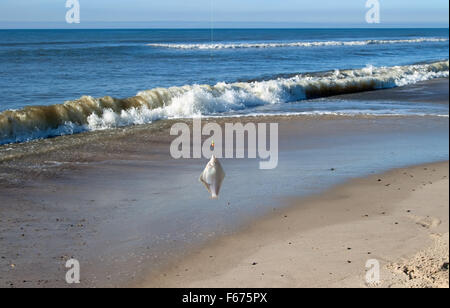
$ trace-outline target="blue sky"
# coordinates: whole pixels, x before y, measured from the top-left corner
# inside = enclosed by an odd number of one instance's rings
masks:
[[[150,0],[79,0],[81,7],[81,25],[70,25],[70,27],[116,27],[122,25],[150,27],[209,27],[212,18],[216,27],[251,26],[261,27],[280,26],[296,27],[307,26],[361,26],[365,25],[366,0],[210,0],[166,0],[162,1]],[[64,22],[66,11],[65,4],[66,0],[0,0],[0,27],[68,27]],[[448,13],[449,5],[447,0],[379,0],[381,4],[381,12],[382,26],[431,26],[448,27]]]

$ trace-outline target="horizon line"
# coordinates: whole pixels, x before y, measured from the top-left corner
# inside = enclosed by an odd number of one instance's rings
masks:
[[[288,27],[245,27],[241,26],[231,27],[137,27],[76,27],[41,27],[37,28],[21,27],[14,28],[12,27],[2,27],[0,24],[0,30],[212,30],[210,29],[219,30],[303,30],[301,29],[310,30],[337,30],[341,29],[342,30],[346,29],[363,30],[404,29],[436,29],[449,30],[449,26],[423,26],[425,25],[417,26],[396,26],[392,25],[371,27],[369,26],[319,26],[311,27],[307,26],[301,27],[302,26],[294,27],[296,26]]]
[[[438,22],[410,23],[406,22],[398,23],[389,23],[369,24],[361,22],[318,23],[282,22],[262,22],[257,21],[253,22],[237,21],[238,22],[217,21],[212,24],[205,21],[124,21],[117,22],[103,21],[84,21],[79,24],[68,24],[62,21],[0,21],[0,30],[84,30],[96,30],[139,29],[144,29],[167,30],[172,29],[176,30],[191,29],[256,29],[390,29],[388,28],[397,29],[401,28],[406,29],[418,29],[422,28],[449,29],[449,24],[444,22]]]

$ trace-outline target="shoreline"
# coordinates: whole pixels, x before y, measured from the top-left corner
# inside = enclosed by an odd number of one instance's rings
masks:
[[[233,235],[220,238],[184,258],[179,262],[172,263],[155,276],[142,283],[140,287],[234,288],[309,287],[448,287],[448,231],[449,227],[448,210],[448,175],[449,161],[437,163],[426,164],[396,169],[380,174],[353,180],[337,186],[318,196],[286,200],[287,207],[278,209],[264,218],[260,219]],[[381,284],[369,285],[364,280],[366,271],[365,264],[368,259],[378,260],[381,265]]]
[[[175,120],[162,120],[154,123],[100,131],[88,132],[32,141],[23,143],[0,145],[0,186],[14,188],[33,183],[37,178],[46,180],[69,173],[82,171],[88,165],[102,163],[106,161],[120,161],[124,160],[143,161],[151,160],[164,161],[170,158],[168,150],[173,139],[169,134],[171,126],[176,123],[186,123],[192,130],[192,119],[179,119]],[[225,123],[265,123],[276,122],[287,127],[280,139],[298,143],[295,139],[298,130],[308,129],[313,132],[310,127],[315,126],[324,132],[329,129],[332,134],[332,122],[341,127],[341,123],[352,122],[359,123],[360,128],[366,131],[370,134],[370,130],[363,126],[364,121],[375,127],[380,123],[385,122],[396,129],[406,131],[401,125],[392,125],[395,120],[402,124],[412,121],[426,125],[432,121],[439,123],[448,123],[448,117],[426,116],[379,116],[293,115],[269,115],[265,116],[256,116],[213,118],[202,119],[202,124],[213,122],[217,123],[224,129]],[[324,126],[313,124],[314,122],[331,124]],[[286,142],[285,147],[290,150],[293,147]],[[415,124],[411,129],[418,129],[419,124]],[[303,138],[309,134],[300,132]],[[382,95],[385,90],[376,91]],[[202,136],[203,143],[207,136]],[[392,127],[385,131],[393,130]],[[449,80],[445,80],[446,86]]]
[[[257,160],[222,160],[227,175],[219,199],[212,203],[202,184],[197,183],[199,174],[206,164],[204,160],[173,160],[168,153],[172,138],[168,132],[174,121],[159,121],[153,124],[48,139],[0,147],[0,286],[15,287],[65,287],[65,261],[72,256],[79,260],[83,269],[81,287],[101,287],[142,286],[162,268],[218,239],[231,235],[253,224],[275,209],[278,214],[288,206],[287,198],[295,198],[320,194],[328,194],[330,188],[350,180],[404,166],[421,165],[422,163],[448,160],[448,118],[424,117],[353,117],[305,116],[208,119],[223,126],[227,121],[252,122],[277,122],[279,126],[279,165],[277,169],[265,172],[259,171]],[[432,100],[448,101],[448,79],[433,83],[426,83],[411,87],[377,91],[377,95],[388,102],[390,97],[407,97],[426,88],[428,93],[435,93]],[[370,92],[353,98],[363,100]],[[338,203],[342,196],[337,194],[335,198]]]

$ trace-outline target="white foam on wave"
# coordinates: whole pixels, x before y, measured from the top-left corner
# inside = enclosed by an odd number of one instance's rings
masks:
[[[297,42],[274,42],[252,43],[212,43],[190,44],[164,43],[155,43],[147,44],[147,46],[159,48],[178,49],[192,49],[205,50],[228,49],[261,48],[259,49],[268,48],[277,48],[300,47],[310,47],[333,46],[362,46],[371,45],[394,44],[408,44],[432,42],[448,42],[449,38],[417,38],[413,39],[382,40],[341,41],[313,41],[309,42],[305,41]]]
[[[139,92],[136,97],[120,100],[107,97],[97,99],[92,97],[83,97],[79,100],[67,102],[61,105],[38,107],[22,110],[0,113],[0,144],[25,141],[53,136],[73,134],[84,131],[101,130],[126,126],[150,123],[161,119],[190,118],[198,116],[226,116],[233,113],[249,114],[256,107],[274,105],[334,95],[398,87],[432,79],[449,77],[449,60],[435,63],[388,67],[378,67],[368,66],[362,69],[345,70],[316,74],[302,74],[289,78],[281,78],[265,81],[230,83],[219,83],[213,86],[207,85],[194,85],[181,87],[161,88]],[[321,110],[319,111],[308,111],[308,114],[323,114],[334,111]],[[381,111],[373,110],[367,112],[376,115]],[[345,113],[352,113],[351,109]],[[57,127],[53,123],[60,123]]]
[[[327,75],[312,76],[305,74],[286,79],[282,78],[274,80],[246,83],[219,83],[214,86],[204,85],[197,85],[168,89],[169,93],[177,93],[161,107],[150,109],[145,107],[140,109],[134,108],[117,114],[111,111],[105,112],[102,117],[95,115],[89,116],[89,127],[93,129],[104,129],[114,127],[147,123],[161,119],[190,118],[202,115],[212,116],[220,116],[234,112],[242,113],[255,107],[285,103],[304,100],[314,96],[321,97],[321,90],[324,96],[335,91],[345,93],[348,88],[350,92],[399,87],[437,78],[449,78],[449,61],[444,61],[430,64],[388,67],[374,67],[369,65],[364,69],[335,71]],[[161,96],[167,96],[167,93],[154,93],[162,89],[138,92],[138,96],[148,101]],[[376,115],[378,111],[374,110],[366,112]],[[309,114],[320,114],[313,112]]]

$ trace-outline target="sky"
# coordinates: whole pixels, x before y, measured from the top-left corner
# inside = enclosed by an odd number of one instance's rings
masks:
[[[66,0],[0,0],[0,28],[67,28],[157,27],[172,28],[195,27],[233,27],[327,27],[368,26],[365,22],[366,6],[366,0],[178,0],[166,0],[162,1],[150,0],[78,0],[80,4],[81,23],[69,25],[65,22],[66,8]],[[381,26],[430,27],[448,27],[449,19],[448,14],[449,4],[447,0],[379,0],[381,7]]]

